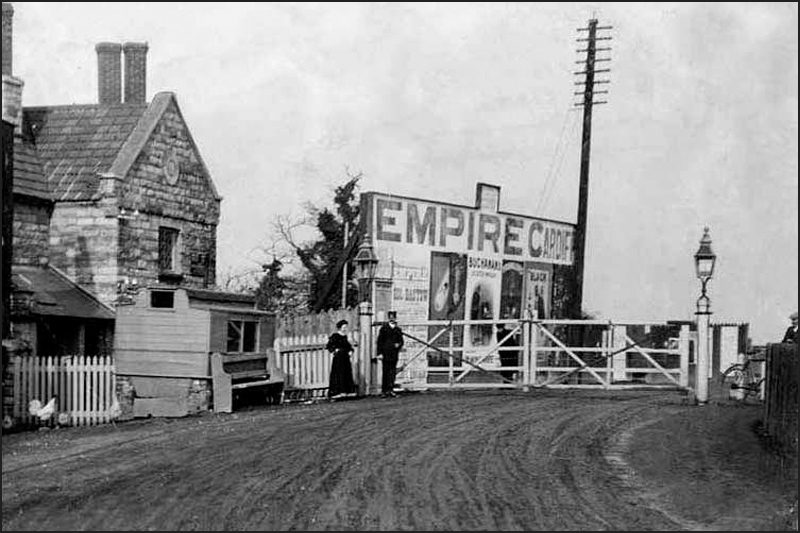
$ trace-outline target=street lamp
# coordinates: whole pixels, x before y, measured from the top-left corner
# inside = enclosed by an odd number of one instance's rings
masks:
[[[714,269],[716,257],[711,248],[711,239],[709,233],[709,228],[705,226],[703,235],[700,241],[700,245],[698,250],[694,256],[697,276],[701,283],[701,295],[697,302],[697,307],[698,311],[710,311],[710,301],[706,293],[707,282],[711,279]]]
[[[360,244],[354,260],[356,273],[359,283],[359,331],[359,342],[361,346],[357,363],[358,385],[359,396],[372,393],[372,383],[377,381],[377,360],[373,359],[372,322],[371,285],[375,277],[377,266],[379,261],[372,246],[370,236],[366,235]]]
[[[711,240],[708,227],[705,227],[699,248],[694,257],[697,276],[701,283],[701,295],[697,301],[696,319],[697,323],[697,338],[696,393],[696,397],[699,404],[704,404],[708,401],[709,354],[710,301],[706,293],[707,282],[712,278],[716,257],[711,248]]]
[[[370,302],[370,286],[374,278],[379,260],[376,255],[369,236],[367,235],[359,246],[358,251],[353,261],[356,267],[356,274],[359,282],[360,290],[360,299],[364,302]]]

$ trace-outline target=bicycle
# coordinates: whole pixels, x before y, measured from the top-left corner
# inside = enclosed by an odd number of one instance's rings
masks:
[[[730,381],[731,397],[740,400],[745,400],[750,398],[759,399],[765,377],[759,375],[753,363],[754,359],[748,359],[743,363],[736,363],[728,367],[720,376],[720,383],[724,386],[726,382]]]

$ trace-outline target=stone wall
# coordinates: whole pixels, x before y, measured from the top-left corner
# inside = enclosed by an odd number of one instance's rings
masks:
[[[216,230],[219,219],[220,205],[187,127],[174,102],[167,109],[125,178],[118,186],[119,205],[139,214],[120,226],[120,247],[119,264],[120,274],[146,281],[158,279],[158,227],[163,226],[179,229],[180,264],[175,272],[183,275],[183,285],[191,287],[213,286],[215,282],[216,258]],[[177,172],[171,176],[164,170],[172,163]]]
[[[117,283],[124,278],[135,278],[141,285],[159,281],[159,227],[170,227],[179,230],[179,262],[174,272],[183,276],[182,285],[190,287],[211,287],[215,285],[216,255],[216,230],[220,213],[220,202],[185,123],[175,103],[171,102],[125,177],[101,181],[98,201],[78,203],[57,202],[52,214],[49,239],[51,263],[108,304],[113,304],[117,297]],[[177,169],[175,174],[166,173],[165,168]]]
[[[3,360],[2,373],[2,383],[3,387],[2,398],[2,402],[3,422],[2,427],[4,432],[11,431],[18,428],[17,423],[13,416],[14,406],[14,382],[13,378],[14,370],[14,362],[16,356],[30,356],[32,352],[30,344],[16,339],[4,339],[2,342]]]
[[[212,384],[210,379],[175,378],[167,377],[122,376],[118,375],[116,385],[118,400],[122,409],[121,420],[127,420],[136,417],[162,416],[173,417],[199,414],[209,410],[212,405]]]
[[[115,390],[118,402],[121,410],[120,415],[116,420],[123,421],[133,419],[134,386],[133,385],[130,376],[122,376],[116,375]]]
[[[54,208],[50,226],[50,247],[49,252],[51,264],[63,271],[81,286],[93,293],[102,301],[109,304],[116,299],[116,286],[119,276],[117,265],[119,222],[113,210],[93,203],[77,203],[57,202]]]
[[[49,236],[50,208],[45,204],[34,201],[30,202],[16,196],[13,215],[13,263],[20,265],[39,265],[40,257],[48,258],[47,248],[49,243]]]
[[[158,248],[159,228],[163,226],[179,229],[180,264],[176,272],[184,276],[182,284],[191,287],[204,287],[213,285],[215,265],[212,259],[216,245],[216,227],[158,215],[144,214],[133,219],[120,221],[120,244],[118,262],[121,276],[136,278],[140,285],[157,282],[159,273],[159,252]],[[208,258],[208,272],[201,261],[204,256]]]

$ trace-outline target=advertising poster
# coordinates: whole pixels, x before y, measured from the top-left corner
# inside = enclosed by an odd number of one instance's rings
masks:
[[[408,334],[432,344],[433,348],[408,337],[399,358],[397,383],[409,387],[424,386],[445,377],[451,358],[437,350],[449,348],[451,340],[449,331],[432,340],[445,326],[432,325],[428,321],[473,320],[493,321],[509,318],[522,318],[526,312],[542,317],[560,316],[562,302],[553,302],[554,295],[567,301],[566,286],[560,279],[568,279],[572,269],[574,224],[499,211],[499,188],[484,187],[484,194],[477,193],[474,207],[373,192],[363,193],[361,199],[370,239],[379,260],[376,274],[374,302],[377,321],[383,321],[389,308],[397,311],[399,324]],[[483,358],[497,341],[495,324],[453,327],[452,344],[460,350],[455,353],[454,365],[462,369]],[[479,363],[485,367],[500,366],[496,352]]]
[[[397,312],[398,322],[404,331],[420,339],[426,339],[426,326],[413,326],[427,320],[427,314],[430,276],[429,267],[429,251],[416,249],[399,255],[394,248],[384,247],[376,247],[376,253],[379,258],[378,276],[391,282],[392,299],[391,309]],[[422,386],[426,383],[427,373],[427,364],[424,354],[411,361],[412,357],[425,347],[421,343],[406,337],[398,359],[398,374],[396,378],[396,384],[406,387]],[[386,319],[376,315],[376,320]]]
[[[468,260],[467,277],[467,306],[468,320],[496,320],[499,316],[502,270],[502,261],[498,259],[470,256]],[[466,357],[473,362],[482,358],[495,341],[494,324],[469,325],[464,344]],[[494,354],[482,362],[488,365],[496,363],[497,356]]]
[[[502,272],[500,305],[499,318],[503,319],[510,318],[516,319],[521,318],[521,314],[523,299],[524,273],[523,264],[520,262],[507,260],[503,262]]]
[[[552,269],[550,265],[546,264],[529,262],[525,264],[525,284],[523,292],[525,301],[524,305],[527,312],[530,312],[530,316],[540,319],[546,319],[550,318],[550,311],[549,307],[551,288]]]
[[[466,286],[467,274],[467,262],[466,255],[447,252],[438,252],[431,252],[429,315],[429,320],[463,320],[465,315]],[[451,341],[449,332],[436,336],[444,326],[432,326],[428,327],[428,340],[434,339],[432,345],[445,349],[449,347]],[[432,350],[427,353],[429,367],[449,367],[448,355]],[[463,326],[454,326],[452,338],[453,346],[461,347],[463,343]],[[461,350],[454,352],[454,366],[461,366]]]

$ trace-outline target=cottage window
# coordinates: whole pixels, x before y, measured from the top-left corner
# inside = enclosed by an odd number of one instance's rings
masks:
[[[227,324],[227,352],[236,352],[251,353],[256,351],[257,343],[257,322],[237,320],[230,320]]]
[[[159,252],[158,259],[160,272],[179,272],[179,255],[178,244],[179,232],[176,228],[163,227],[159,227],[159,235],[158,248]]]

